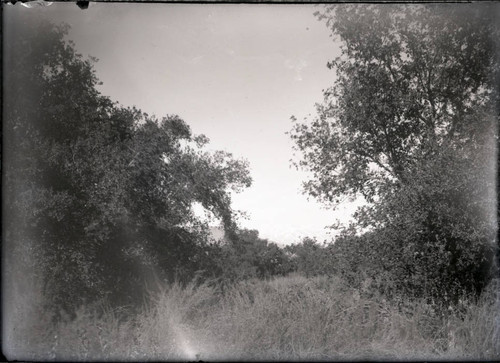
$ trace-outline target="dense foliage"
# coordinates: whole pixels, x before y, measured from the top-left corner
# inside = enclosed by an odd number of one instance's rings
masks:
[[[343,232],[358,242],[356,235],[369,229],[373,232],[362,237],[370,247],[362,249],[372,276],[389,275],[397,290],[421,296],[457,297],[463,293],[479,293],[492,274],[496,247],[496,199],[495,182],[498,112],[498,20],[494,5],[475,6],[421,6],[347,5],[329,7],[317,16],[325,21],[333,34],[342,42],[341,55],[327,66],[336,71],[336,80],[332,87],[324,91],[324,102],[317,107],[318,115],[314,120],[294,124],[291,135],[302,157],[297,164],[311,171],[313,177],[303,185],[307,193],[333,207],[346,195],[353,197],[363,196],[369,204],[357,211],[357,226]]]
[[[6,272],[12,272],[17,265],[26,269],[29,262],[34,270],[42,275],[54,304],[70,309],[83,302],[106,296],[121,304],[141,298],[141,291],[156,280],[187,281],[211,263],[207,221],[200,220],[194,213],[193,206],[199,204],[228,230],[235,229],[235,216],[231,206],[230,190],[240,190],[250,185],[251,181],[246,162],[235,159],[227,152],[206,152],[203,147],[209,140],[204,136],[194,136],[186,123],[175,115],[158,119],[133,108],[123,108],[98,92],[98,82],[92,62],[75,53],[74,44],[65,41],[67,27],[38,22],[33,19],[10,24],[7,18],[5,73],[4,126],[4,216]]]
[[[214,256],[215,263],[212,267],[213,275],[218,277],[226,283],[231,283],[237,281],[254,278],[265,279],[275,276],[283,275],[296,270],[290,261],[290,257],[285,248],[280,247],[275,243],[268,240],[260,238],[258,230],[237,229],[225,235],[223,239],[216,244],[212,245],[211,252]]]

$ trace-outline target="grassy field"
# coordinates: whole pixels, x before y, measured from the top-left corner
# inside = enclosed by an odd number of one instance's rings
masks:
[[[130,317],[123,311],[112,310],[103,305],[81,308],[75,318],[55,324],[34,304],[16,304],[8,321],[4,321],[4,353],[9,359],[44,360],[146,360],[348,360],[367,359],[400,360],[417,359],[500,359],[500,302],[497,284],[493,284],[478,302],[463,302],[461,309],[451,308],[445,316],[436,312],[433,307],[421,301],[407,301],[403,308],[392,305],[376,294],[367,294],[353,289],[334,278],[320,277],[308,279],[300,276],[290,276],[269,281],[247,281],[223,288],[215,284],[190,285],[184,288],[176,284],[162,289],[146,303],[140,314]]]

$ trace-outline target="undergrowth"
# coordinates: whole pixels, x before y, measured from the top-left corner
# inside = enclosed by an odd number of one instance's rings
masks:
[[[104,303],[83,307],[77,311],[76,316],[63,318],[56,323],[35,304],[18,304],[9,311],[14,315],[4,323],[4,353],[9,359],[46,360],[295,360],[347,360],[368,359],[372,360],[445,359],[500,359],[500,298],[498,282],[493,282],[478,300],[461,301],[459,306],[450,306],[446,313],[423,301],[406,301],[404,309],[386,300],[376,292],[366,293],[349,287],[339,279],[330,277],[307,278],[297,275],[267,281],[255,280],[240,282],[222,289],[214,283],[192,284],[182,288],[179,284],[172,284],[151,295],[139,314],[131,315],[125,310],[112,309]]]

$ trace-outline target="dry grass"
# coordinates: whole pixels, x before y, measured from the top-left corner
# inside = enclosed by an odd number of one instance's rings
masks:
[[[154,295],[139,315],[131,317],[103,306],[81,308],[75,319],[68,319],[53,326],[41,314],[19,315],[17,327],[15,332],[11,323],[4,331],[10,339],[5,340],[4,351],[10,359],[103,360],[199,360],[348,360],[367,359],[373,360],[444,359],[500,359],[500,305],[498,284],[493,284],[477,303],[464,302],[461,313],[454,309],[447,317],[438,315],[433,307],[419,301],[409,302],[404,312],[386,302],[376,293],[369,298],[334,278],[320,277],[308,279],[300,276],[291,276],[268,281],[245,281],[225,289],[223,293],[216,287],[206,284],[197,287],[193,284],[183,288],[175,284]]]

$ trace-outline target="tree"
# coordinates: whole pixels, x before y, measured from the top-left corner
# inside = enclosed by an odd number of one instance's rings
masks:
[[[325,13],[319,15],[342,41],[342,55],[328,64],[328,68],[335,69],[337,78],[334,86],[324,92],[324,102],[318,106],[318,117],[310,123],[295,124],[291,135],[303,157],[300,164],[310,169],[315,177],[304,185],[307,192],[326,202],[335,202],[340,195],[361,193],[369,200],[376,196],[379,186],[390,181],[402,181],[402,174],[421,152],[429,148],[429,144],[440,146],[450,142],[457,145],[474,141],[474,131],[493,127],[479,118],[469,122],[479,110],[494,107],[497,71],[495,40],[498,33],[494,10],[486,6],[465,7],[449,6],[387,6],[343,5],[327,8]]]
[[[229,281],[233,281],[254,278],[267,278],[278,275],[283,275],[288,272],[287,265],[288,260],[283,249],[280,248],[276,243],[260,238],[258,230],[236,229],[233,233],[226,235],[225,243],[221,245],[221,250],[222,254],[219,264],[224,270],[222,277]]]
[[[469,291],[472,285],[480,289],[478,269],[484,270],[483,263],[492,264],[492,249],[495,245],[494,162],[481,162],[493,159],[497,142],[498,104],[497,88],[499,65],[497,56],[499,32],[494,5],[470,6],[432,5],[395,6],[379,5],[342,5],[330,7],[318,15],[342,42],[341,55],[327,65],[336,71],[336,83],[324,92],[324,102],[317,106],[317,117],[310,122],[295,123],[290,134],[303,158],[297,164],[311,171],[313,178],[304,184],[305,192],[334,207],[346,195],[353,197],[362,195],[370,204],[357,212],[358,226],[382,231],[385,241],[378,242],[380,257],[394,256],[388,267],[403,281],[416,274],[414,269],[420,262],[408,260],[428,243],[445,254],[436,256],[446,273],[438,287],[454,282]],[[427,280],[436,272],[436,260],[419,270]],[[474,277],[466,283],[461,279],[470,272]]]
[[[198,203],[229,231],[236,228],[235,213],[231,206],[230,189],[238,191],[251,185],[247,162],[234,159],[230,153],[204,151],[209,138],[193,135],[189,126],[177,116],[171,115],[159,119],[134,108],[124,108],[101,95],[96,88],[99,83],[93,67],[93,59],[85,60],[75,52],[73,43],[64,41],[68,28],[30,19],[8,19],[6,26],[6,87],[9,91],[4,100],[5,169],[4,196],[5,231],[7,262],[12,267],[14,257],[29,253],[33,256],[32,267],[42,273],[52,305],[70,310],[83,302],[109,296],[117,305],[139,300],[145,283],[157,278],[162,279],[187,281],[207,264],[208,222],[197,218],[192,207]]]
[[[331,275],[336,267],[330,252],[329,246],[319,244],[314,238],[306,237],[299,243],[286,246],[285,248],[291,255],[290,259],[294,266],[294,270],[303,274],[308,277],[320,275]]]

